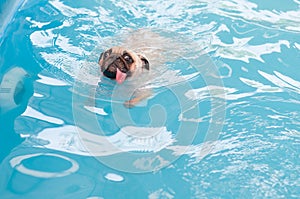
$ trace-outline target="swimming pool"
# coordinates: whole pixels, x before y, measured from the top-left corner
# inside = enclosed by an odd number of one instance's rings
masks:
[[[300,12],[298,0],[290,0],[283,2],[262,3],[256,0],[192,1],[84,1],[52,0],[35,2],[30,0],[13,4],[2,2],[1,10],[13,10],[0,15],[5,23],[1,23],[0,102],[0,157],[1,161],[0,186],[1,198],[240,198],[300,198],[300,107],[300,72],[299,68],[300,58]],[[109,79],[100,79],[97,64],[100,53],[112,45],[121,45],[123,39],[145,30],[149,34],[156,33],[150,51],[166,58],[165,62],[152,68],[156,77],[147,84],[153,91],[153,96],[131,109],[124,108],[123,102],[132,95]]]

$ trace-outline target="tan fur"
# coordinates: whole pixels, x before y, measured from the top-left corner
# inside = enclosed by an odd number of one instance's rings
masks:
[[[114,57],[112,56],[116,56],[121,57],[124,53],[125,52],[129,54],[133,60],[133,63],[128,66],[130,66],[129,70],[130,70],[132,74],[138,69],[143,67],[143,63],[141,60],[141,58],[145,58],[143,55],[136,53],[133,51],[120,46],[116,46],[112,47],[108,50],[111,50],[111,54],[110,55],[106,57],[102,56],[99,60],[98,64],[100,65],[102,73],[108,66],[107,63],[111,63],[114,62]],[[105,52],[108,51],[107,49]]]

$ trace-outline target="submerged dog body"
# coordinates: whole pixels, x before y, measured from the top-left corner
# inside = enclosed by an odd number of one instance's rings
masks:
[[[101,74],[106,77],[115,80],[118,84],[122,84],[126,79],[126,88],[122,89],[130,92],[134,90],[132,97],[124,103],[128,107],[134,106],[146,98],[153,96],[151,85],[155,87],[156,86],[151,84],[157,80],[160,82],[172,82],[175,77],[177,81],[176,74],[169,74],[173,71],[167,71],[165,67],[165,63],[176,59],[178,55],[182,54],[184,45],[181,45],[176,42],[172,38],[164,37],[159,34],[147,29],[138,29],[140,30],[122,33],[117,41],[121,41],[121,45],[127,47],[114,46],[101,53],[98,63],[100,67]],[[116,38],[112,38],[112,40],[104,42],[115,44]],[[120,45],[117,42],[116,45]]]
[[[114,46],[105,51],[100,55],[98,63],[100,67],[100,70],[104,76],[117,81],[118,84],[122,84],[128,77],[133,78],[139,80],[139,78],[134,78],[134,76],[138,76],[142,72],[149,72],[150,68],[149,62],[145,56],[123,47],[118,46]],[[136,85],[132,88],[126,87],[129,93],[131,89],[133,89],[132,97],[127,101],[123,104],[127,107],[130,108],[134,106],[142,100],[150,96],[150,92],[146,90],[141,91],[139,88],[140,85]],[[135,82],[139,82],[141,81],[132,81]],[[136,91],[135,87],[138,87]]]

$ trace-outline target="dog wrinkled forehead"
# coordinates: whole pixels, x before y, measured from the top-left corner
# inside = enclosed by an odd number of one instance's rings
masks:
[[[117,47],[113,47],[108,50],[112,52],[110,53],[120,54],[121,55],[127,50],[123,47],[115,46]]]
[[[105,51],[106,52],[112,54],[110,53],[115,54],[122,55],[126,53],[128,53],[132,54],[132,51],[127,49],[123,47],[118,46],[114,46],[116,47],[113,47]]]
[[[117,55],[121,56],[125,54],[130,54],[130,55],[134,60],[137,59],[137,55],[136,57],[134,52],[133,54],[133,51],[127,49],[123,47],[117,46],[113,46],[115,47],[112,47],[102,52],[100,56],[99,60],[108,58],[109,56],[114,55],[116,56]]]

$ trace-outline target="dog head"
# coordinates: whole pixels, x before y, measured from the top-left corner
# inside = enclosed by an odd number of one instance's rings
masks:
[[[103,75],[109,78],[114,79],[120,84],[128,77],[133,75],[138,69],[144,69],[149,70],[149,61],[142,55],[129,50],[122,47],[117,47],[117,46],[109,49],[102,53],[101,53],[98,64],[100,65],[101,73],[102,71]]]

